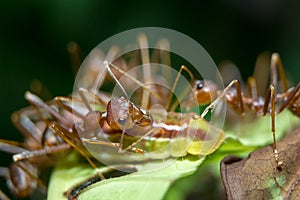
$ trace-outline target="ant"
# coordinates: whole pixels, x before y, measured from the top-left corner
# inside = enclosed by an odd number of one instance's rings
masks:
[[[219,147],[224,138],[224,132],[221,130],[211,125],[201,117],[195,113],[184,113],[168,112],[164,122],[159,118],[148,111],[140,108],[130,101],[128,96],[124,88],[110,68],[113,68],[140,86],[155,97],[159,98],[159,95],[152,91],[150,87],[131,76],[114,64],[104,61],[103,65],[105,66],[106,70],[116,84],[122,91],[123,97],[114,97],[109,99],[108,102],[103,99],[97,94],[83,88],[78,88],[78,93],[82,100],[75,99],[77,97],[56,97],[54,100],[57,105],[70,112],[82,119],[82,123],[77,125],[77,131],[83,133],[81,140],[85,143],[91,145],[103,145],[119,149],[118,153],[133,152],[141,156],[133,157],[137,160],[121,160],[127,162],[143,161],[143,159],[166,159],[169,157],[181,157],[187,154],[198,155],[206,155],[210,154]],[[158,155],[157,153],[152,154],[150,150],[145,148],[147,144],[155,142],[160,143],[161,141],[157,138],[162,138],[169,146],[172,140],[173,145],[185,143],[180,149],[171,147],[171,151],[167,153],[162,153]],[[72,102],[76,104],[81,101],[85,104],[87,111],[83,112],[78,111],[71,106]],[[104,134],[109,136],[120,135],[113,142],[107,142],[97,138],[104,138],[98,135],[100,129],[100,134]],[[78,195],[80,191],[85,188],[79,186],[68,192],[70,200],[75,197],[72,194]],[[63,134],[68,131],[52,123],[52,125],[57,132],[63,132]],[[96,110],[98,104],[106,107],[103,112]],[[95,181],[81,183],[86,187]],[[188,70],[184,65],[178,74],[183,70]],[[119,159],[114,156],[110,156],[114,159]],[[104,154],[103,150],[100,154]]]
[[[73,97],[57,97],[53,100],[65,110],[66,110],[81,118],[83,123],[77,127],[78,130],[84,132],[90,132],[97,131],[100,127],[105,134],[112,134],[121,133],[121,137],[118,144],[113,144],[114,147],[118,146],[121,150],[125,134],[133,136],[141,136],[143,141],[148,136],[154,135],[154,128],[165,133],[156,133],[164,137],[171,137],[172,133],[176,138],[176,132],[178,135],[178,128],[186,129],[185,125],[180,125],[183,121],[187,120],[187,124],[194,119],[199,119],[196,113],[182,114],[173,112],[167,113],[166,122],[158,123],[149,112],[137,106],[129,100],[129,98],[124,88],[112,71],[110,67],[114,68],[133,80],[150,93],[159,99],[159,95],[155,93],[146,85],[131,77],[115,65],[106,61],[104,63],[108,72],[114,80],[116,84],[121,89],[124,96],[122,97],[113,97],[107,102],[95,93],[83,88],[79,88],[78,92],[81,98],[81,99],[88,111],[81,113],[70,106],[72,101],[76,103],[81,101]],[[97,104],[104,105],[106,108],[104,112],[94,110],[92,104]],[[91,136],[84,135],[83,142],[97,143],[93,142],[95,135],[89,135]],[[138,151],[143,152],[143,149],[135,149]],[[171,115],[174,118],[172,123]],[[141,141],[139,140],[133,144],[135,144]],[[99,144],[104,144],[104,142],[99,142]],[[87,97],[86,95],[90,95],[92,97]],[[170,125],[174,123],[174,127]],[[182,67],[184,70],[186,67]],[[183,132],[187,131],[179,130]],[[87,137],[91,138],[93,139],[88,139]],[[130,145],[132,148],[134,145]]]
[[[296,115],[300,117],[300,100],[299,96],[300,82],[293,88],[288,89],[286,78],[283,67],[282,62],[278,53],[273,53],[271,57],[270,68],[271,80],[265,98],[257,96],[257,88],[256,81],[252,76],[248,80],[248,85],[250,89],[250,96],[245,95],[241,90],[240,82],[236,80],[231,81],[223,91],[219,91],[216,86],[212,81],[202,80],[196,80],[192,90],[188,99],[192,96],[197,99],[198,105],[205,105],[211,103],[205,109],[201,115],[203,119],[209,111],[213,111],[218,103],[223,99],[238,113],[243,115],[245,112],[245,106],[256,113],[257,116],[264,116],[267,114],[271,114],[271,128],[273,139],[273,151],[278,170],[282,170],[283,163],[280,159],[275,136],[275,116],[280,113],[286,108]],[[283,86],[283,92],[277,94],[276,89],[278,85],[278,81],[277,79],[278,73]],[[279,104],[279,109],[275,108],[277,104]]]
[[[70,116],[66,110],[62,110],[53,102],[46,104],[36,96],[28,92],[26,94],[26,99],[34,106],[23,109],[17,112],[12,115],[12,120],[17,128],[25,137],[24,143],[19,143],[5,140],[1,140],[1,144],[0,149],[13,154],[13,159],[14,161],[10,168],[1,168],[1,175],[9,181],[9,187],[15,196],[21,197],[28,196],[35,188],[37,183],[45,188],[42,182],[38,178],[38,172],[40,167],[44,167],[44,165],[52,165],[56,159],[49,159],[49,155],[67,150],[73,147],[76,149],[86,158],[93,168],[97,169],[96,165],[91,160],[88,155],[84,152],[80,139],[74,127],[74,115]],[[94,80],[86,74],[78,80],[87,87],[98,87],[98,85],[91,84],[88,80],[92,80],[94,84],[98,78],[96,75]],[[112,60],[117,52],[117,48],[113,47],[108,53],[105,59]],[[76,54],[79,50],[77,46],[71,43],[68,48],[70,53]],[[90,60],[94,60],[96,55],[97,60],[102,60],[103,58],[101,51],[96,51],[94,55]],[[24,185],[19,185],[12,182],[17,178],[25,179]],[[93,71],[91,66],[86,72],[90,75],[99,74]],[[81,59],[79,56],[75,60],[74,65],[78,65]],[[101,180],[105,178],[99,171],[98,175]],[[90,129],[92,124],[87,124]]]
[[[67,111],[60,109],[53,101],[46,104],[38,97],[30,92],[26,92],[25,97],[34,107],[28,107],[16,112],[12,116],[12,120],[15,125],[25,137],[24,143],[20,143],[6,140],[0,140],[0,150],[13,154],[13,162],[9,168],[0,168],[0,175],[7,180],[8,187],[16,197],[24,197],[28,196],[39,186],[41,186],[42,192],[45,193],[46,187],[38,177],[39,171],[42,168],[48,167],[54,164],[73,147],[75,149],[81,154],[96,171],[97,176],[102,180],[105,179],[101,172],[98,171],[98,168],[91,159],[82,146],[81,141],[75,129],[73,129],[74,124],[73,117],[68,116]],[[17,181],[21,179],[25,181]],[[63,132],[59,130],[65,130]]]
[[[25,137],[24,143],[22,143],[0,139],[0,150],[8,153],[13,154],[13,163],[8,167],[1,167],[1,176],[5,178],[9,189],[16,197],[27,197],[39,186],[42,193],[46,193],[46,187],[38,177],[40,167],[50,166],[57,158],[55,157],[49,157],[48,155],[63,151],[71,148],[53,135],[53,131],[47,128],[46,119],[44,120],[45,115],[41,118],[39,118],[40,114],[36,109],[29,107],[16,112],[12,116],[12,121]]]
[[[0,167],[0,176],[6,179],[7,186],[13,194],[17,197],[21,198],[29,196],[37,187],[37,184],[41,184],[40,185],[41,192],[45,193],[45,187],[37,177],[38,175],[38,170],[36,166],[28,161],[22,161],[18,162],[14,162],[8,167]],[[0,139],[0,146],[1,150],[10,153],[14,154],[18,153],[27,152],[29,151],[21,147],[22,145],[16,142],[4,140]]]
[[[9,188],[16,197],[24,197],[30,195],[38,183],[44,190],[45,187],[41,180],[38,179],[38,172],[40,167],[52,165],[55,163],[57,158],[49,157],[49,155],[67,150],[74,147],[82,154],[95,169],[97,168],[90,159],[86,153],[82,150],[83,148],[79,146],[81,142],[76,132],[74,132],[73,125],[73,115],[72,117],[65,111],[57,111],[61,109],[51,102],[47,105],[40,99],[36,96],[28,92],[25,96],[28,101],[34,106],[32,107],[26,108],[14,113],[12,116],[12,121],[17,128],[25,137],[23,143],[5,140],[0,140],[0,150],[13,154],[13,162],[9,168],[1,168],[1,176],[7,179]],[[95,51],[91,58],[86,60],[90,66],[85,72],[85,76],[79,78],[80,83],[87,87],[98,87],[89,82],[95,83],[97,78],[95,75],[94,79],[90,79],[93,75],[98,74],[93,67],[95,59],[97,60],[101,60],[105,59],[110,60],[114,59],[119,49],[113,46],[109,51],[106,56],[99,49]],[[74,71],[77,71],[82,60],[82,52],[76,43],[72,42],[68,45],[68,50],[74,67]],[[21,185],[14,180],[19,178],[26,181],[22,182]],[[101,179],[104,179],[101,173],[98,173]],[[1,198],[6,196],[1,192]],[[64,130],[63,132],[59,130]]]
[[[210,124],[196,113],[188,113],[166,112],[165,118],[161,119],[159,115],[163,113],[162,110],[153,113],[149,107],[159,102],[162,107],[169,111],[169,106],[174,107],[175,103],[171,105],[172,94],[163,90],[160,88],[147,85],[147,82],[156,82],[151,77],[151,73],[145,69],[144,74],[144,81],[142,82],[133,75],[126,72],[123,67],[119,67],[115,64],[105,60],[101,66],[105,66],[105,72],[98,74],[96,80],[101,80],[100,82],[95,81],[89,88],[79,87],[77,92],[81,99],[80,101],[74,97],[55,97],[56,104],[83,120],[77,126],[77,131],[81,133],[81,141],[87,145],[106,146],[119,149],[118,153],[125,158],[120,162],[134,162],[146,161],[149,159],[166,159],[169,157],[181,157],[187,154],[198,155],[204,156],[210,154],[218,148],[224,139],[224,132]],[[122,93],[123,97],[106,98],[99,89],[103,81],[103,73],[107,73],[111,77]],[[126,91],[118,78],[122,76],[129,80],[125,82],[126,86],[132,83],[142,87],[140,107],[130,101]],[[69,199],[76,198],[83,189],[95,182],[88,180],[67,192]],[[167,144],[173,143],[174,147],[168,152],[152,154],[151,149],[154,153],[157,149],[144,148],[150,145],[161,147],[160,141],[168,142]],[[143,47],[141,54],[142,66],[149,62],[146,38],[142,36],[138,38],[141,47]],[[82,112],[71,107],[72,103],[78,104],[81,100],[88,111]],[[193,77],[187,67],[182,65],[173,85],[172,90],[176,87],[179,76],[184,69],[193,79]],[[130,156],[126,156],[126,152],[132,152],[138,155],[136,157]],[[108,142],[102,140],[101,133],[105,137],[113,140]],[[56,127],[58,132],[66,132],[66,130]],[[110,159],[122,159],[111,154]],[[104,151],[93,154],[100,157]],[[96,109],[102,107],[101,111]],[[157,145],[152,144],[157,143]]]
[[[112,63],[104,60],[103,65],[108,74],[114,81],[122,91],[124,97],[105,98],[100,91],[93,91],[98,89],[102,83],[99,71],[91,74],[96,75],[92,82],[86,82],[87,76],[81,77],[79,85],[86,83],[85,87],[90,88],[90,90],[80,87],[79,90],[73,93],[73,97],[58,97],[54,98],[53,102],[46,104],[36,96],[30,93],[26,93],[26,98],[38,111],[32,115],[34,120],[37,115],[39,120],[43,123],[44,131],[34,131],[39,127],[26,119],[29,116],[24,112],[25,122],[22,117],[16,117],[15,121],[17,126],[24,135],[28,135],[25,139],[30,147],[31,144],[27,138],[32,137],[35,142],[40,148],[31,148],[29,151],[23,150],[13,156],[15,163],[20,163],[28,159],[30,165],[32,159],[52,153],[61,151],[60,147],[67,149],[73,147],[83,155],[90,164],[97,172],[97,180],[101,180],[105,179],[91,159],[83,149],[82,143],[101,145],[119,149],[119,153],[132,152],[139,155],[132,162],[139,161],[144,158],[149,159],[165,159],[169,157],[181,157],[187,154],[198,155],[207,155],[218,149],[224,138],[224,132],[221,130],[211,125],[196,113],[189,113],[183,114],[169,111],[163,120],[146,110],[152,102],[150,102],[150,95],[162,101],[159,93],[140,81]],[[134,83],[142,87],[143,91],[142,99],[140,108],[130,101],[128,95],[116,76],[116,72],[124,76]],[[154,142],[160,145],[161,141],[157,138],[163,139],[163,142],[174,145],[170,152],[158,154],[149,152],[145,147]],[[99,134],[97,131],[100,126],[104,134],[110,136],[115,135],[119,135],[115,141],[109,142],[102,141],[98,139]],[[77,196],[84,187],[77,187],[69,193],[69,198]],[[143,63],[147,62],[147,56],[144,51],[141,54]],[[184,65],[178,75],[184,70],[190,74],[189,70]],[[50,134],[54,140],[51,140],[46,137],[49,129]],[[104,107],[104,111],[97,110],[94,106]],[[52,143],[54,141],[55,145],[53,147],[45,145],[48,142]],[[78,132],[85,133],[80,139]],[[145,70],[145,77],[150,74]],[[26,172],[26,175],[31,175],[34,173]],[[85,187],[94,182],[91,180]],[[167,103],[170,104],[171,94]],[[93,98],[88,98],[88,94]],[[72,114],[69,117],[67,113]],[[16,178],[19,174],[14,175]],[[39,167],[38,163],[35,167]]]
[[[25,97],[32,105],[31,107],[24,108],[12,114],[11,120],[15,126],[24,136],[24,143],[0,139],[0,150],[12,154],[13,163],[8,167],[0,167],[0,176],[6,179],[8,187],[14,196],[21,198],[29,196],[37,187],[41,187],[42,193],[46,193],[46,187],[44,184],[38,177],[40,169],[54,165],[55,163],[73,147],[74,147],[83,155],[93,168],[97,169],[96,166],[86,153],[82,150],[80,138],[77,135],[73,128],[74,123],[72,118],[68,112],[61,109],[53,102],[44,103],[40,98],[30,92],[26,92]],[[68,50],[75,70],[77,69],[79,64],[82,60],[82,52],[76,43],[72,42],[68,45]],[[55,123],[62,127],[66,128],[68,135],[59,135],[51,125],[51,124]],[[113,59],[116,53],[116,48],[111,48],[106,58]],[[8,199],[4,193],[0,189],[0,197],[4,199]],[[99,172],[96,173],[102,180],[105,177]],[[83,83],[87,81],[84,76],[79,82]],[[88,69],[87,73],[91,74],[93,69]],[[98,59],[104,54],[99,54]]]
[[[100,84],[96,82],[90,89],[79,87],[74,97],[65,97],[61,96],[54,99],[55,103],[71,113],[82,121],[76,125],[77,130],[81,135],[82,142],[88,145],[102,145],[114,148],[119,149],[118,153],[125,155],[126,152],[132,152],[138,155],[135,157],[122,158],[121,162],[129,162],[146,161],[149,159],[166,159],[170,157],[181,157],[187,154],[198,155],[206,155],[210,154],[218,148],[224,139],[224,132],[210,124],[196,113],[185,113],[167,112],[165,117],[162,121],[160,117],[155,115],[158,113],[153,113],[147,108],[154,103],[149,101],[150,96],[166,103],[166,99],[168,99],[167,104],[163,107],[168,110],[172,97],[170,93],[165,99],[166,93],[156,93],[161,91],[148,86],[146,83],[140,81],[119,67],[108,61],[104,61],[103,64],[105,70],[122,92],[123,97],[118,97],[106,98],[99,90]],[[122,75],[129,80],[143,89],[141,105],[141,107],[130,101],[126,91],[116,74]],[[168,144],[173,143],[174,147],[170,152],[157,154],[152,154],[150,150],[144,148],[155,141],[157,144],[161,142],[158,137]],[[78,186],[68,191],[69,199],[75,198],[84,188],[94,183],[94,181],[88,181],[81,184],[85,187]],[[50,125],[63,136],[69,131],[54,123]],[[191,72],[184,66],[182,66],[176,78],[172,88],[175,88],[180,74],[184,70],[191,74]],[[83,108],[82,103],[86,109],[84,112],[73,107],[72,105],[81,104],[77,107]],[[101,134],[113,140],[109,142],[101,140]],[[113,156],[112,154],[110,159],[120,159]],[[175,148],[176,144],[181,148]],[[183,146],[178,143],[185,143]],[[100,106],[103,110],[99,111]],[[129,158],[134,160],[125,160]],[[80,99],[76,98],[80,95]],[[100,81],[100,78],[95,79]],[[151,149],[155,151],[158,149]]]

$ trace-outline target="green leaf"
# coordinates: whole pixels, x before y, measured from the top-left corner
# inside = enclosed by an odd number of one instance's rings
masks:
[[[271,117],[268,113],[268,115],[262,117],[258,117],[257,119],[252,122],[248,122],[246,121],[242,123],[237,124],[237,126],[230,130],[226,131],[226,137],[230,137],[239,141],[244,145],[249,146],[263,146],[269,144],[273,142],[271,126]],[[284,110],[283,112],[275,116],[275,121],[276,139],[279,140],[283,137],[285,133],[293,128],[294,125],[300,122],[300,119],[288,110]]]
[[[142,165],[138,165],[139,171],[131,174],[119,177],[107,179],[94,184],[87,188],[79,195],[79,199],[143,199],[148,200],[162,199],[170,186],[176,179],[187,176],[195,172],[200,164],[204,161],[205,157],[186,156],[185,158],[179,158],[166,167],[160,169],[149,171],[142,170],[144,169],[151,168],[156,165],[153,162],[149,162]],[[75,186],[95,174],[95,171],[90,166],[83,164],[77,164],[70,162],[70,159],[57,165],[56,167],[53,173],[52,172],[48,193],[48,199],[68,199],[62,194],[74,186]],[[104,171],[108,167],[103,167],[99,169]]]
[[[177,159],[175,162],[165,168],[159,170],[148,172],[138,172],[128,175],[120,177],[108,179],[94,184],[87,188],[80,194],[79,199],[157,199],[168,198],[165,194],[174,182],[195,172],[200,164],[204,161],[204,157],[200,158],[191,156]],[[259,147],[273,142],[272,137],[270,116],[256,118],[252,123],[244,123],[239,126],[239,129],[233,129],[226,132],[226,139],[221,146],[215,153],[208,155],[205,161],[205,170],[209,168],[214,177],[219,177],[219,164],[221,159],[227,155],[232,154],[244,157]],[[76,163],[77,161],[68,159],[56,166],[52,174],[48,192],[48,199],[67,199],[63,195],[63,193],[95,174],[95,171],[88,165]],[[276,131],[277,139],[281,138],[292,126],[299,122],[299,118],[295,116],[289,111],[285,111],[276,116]],[[200,178],[197,174],[197,178],[190,176],[185,180],[186,188],[193,188],[206,187],[205,184],[200,186],[198,181],[194,181]],[[153,162],[149,162],[138,166],[140,170],[147,168],[153,168]],[[102,167],[101,170],[107,169],[107,167]],[[184,199],[184,193],[180,199]],[[201,175],[207,173],[200,173]]]
[[[201,197],[201,199],[225,199],[225,191],[218,189],[224,187],[221,185],[220,172],[220,161],[225,157],[229,155],[234,155],[243,158],[247,157],[249,153],[250,153],[262,146],[272,143],[271,123],[270,115],[263,117],[259,117],[255,120],[251,122],[245,122],[242,124],[237,124],[237,128],[225,131],[226,138],[222,145],[212,154],[207,156],[204,163],[202,164],[194,175],[179,179],[170,187],[164,199],[180,200],[197,198]],[[285,111],[276,116],[276,132],[277,140],[282,137],[296,125],[300,123],[300,119],[289,111]]]

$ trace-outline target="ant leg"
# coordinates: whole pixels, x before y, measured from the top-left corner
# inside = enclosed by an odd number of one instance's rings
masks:
[[[94,92],[90,90],[83,88],[79,88],[79,92],[85,93],[90,95],[94,98],[92,99],[95,104],[97,102],[104,106],[106,106],[111,98],[111,97],[106,94],[102,92],[102,94],[100,91],[96,92]],[[90,101],[92,100],[90,99],[89,99]]]
[[[53,154],[59,152],[70,149],[72,147],[69,144],[65,143],[66,144],[61,144],[56,146],[48,147],[44,147],[43,149],[28,151],[26,150],[21,152],[14,155],[13,156],[13,160],[16,162],[26,159],[42,156],[49,154]]]
[[[20,176],[26,176],[31,178],[29,179],[35,180],[46,192],[46,187],[42,182],[37,176],[37,168],[29,162],[27,160],[29,158],[25,158],[26,160],[14,160],[13,164],[10,167],[14,169],[2,168],[0,168],[0,176],[7,178],[5,179],[10,179],[11,177],[11,173],[18,173],[15,175]],[[5,140],[1,140],[0,143],[0,150],[11,154],[15,154],[13,156],[24,153],[28,153],[32,152],[19,146],[22,146],[22,144],[12,141]],[[23,183],[18,181],[17,182],[16,184],[26,184],[26,182]],[[22,185],[22,189],[23,188],[28,186]],[[21,178],[19,179],[26,179],[26,177]],[[18,191],[18,189],[14,191]],[[30,187],[29,184],[28,187]]]
[[[105,145],[109,147],[116,148],[120,148],[122,146],[121,143],[114,143],[102,141],[95,139],[88,139],[82,138],[82,141],[86,143],[100,145]],[[133,147],[133,144],[130,145],[130,146],[125,149],[120,151],[120,153],[127,151],[129,151],[135,153],[140,153],[142,154],[146,152],[144,150],[139,148]],[[138,142],[133,143],[135,144]]]
[[[80,99],[78,98],[73,97],[59,96],[54,98],[54,102],[59,106],[65,110],[83,119],[85,116],[85,115],[75,109],[70,105],[73,103],[79,103],[85,105],[89,111],[93,111],[91,105],[91,103],[99,103],[104,106],[106,106],[108,102],[105,98],[103,98],[88,90],[83,88],[79,88],[78,92],[81,97]],[[88,99],[84,93],[91,95],[93,97],[92,99]]]
[[[52,116],[60,121],[67,127],[72,127],[72,124],[70,120],[67,120],[54,108],[51,106],[56,106],[51,102],[48,104],[44,103],[39,97],[29,92],[25,92],[25,97],[32,105],[32,107],[25,108],[12,114],[12,121],[20,132],[25,136],[25,140],[30,140],[31,147],[28,148],[33,149],[38,149],[43,148],[43,143],[46,131],[48,127],[49,121],[50,116]],[[32,147],[35,146],[35,148]]]
[[[22,146],[24,146],[24,144],[12,141],[4,140],[0,139],[0,150],[9,153],[14,154],[13,156],[13,160],[16,164],[17,163],[23,160],[27,160],[27,159],[45,155],[68,149],[70,148],[70,146],[65,144],[55,147],[49,147],[44,149],[36,150],[28,150],[21,147]]]
[[[300,89],[300,81],[293,90],[292,88],[292,90],[285,101],[280,107],[277,112],[278,113],[282,112],[286,107],[293,104],[299,97],[299,93],[298,93]]]
[[[247,85],[249,89],[250,93],[252,99],[257,99],[258,97],[257,90],[257,86],[256,81],[254,77],[249,77],[247,81]]]
[[[156,45],[151,56],[151,63],[159,63],[167,66],[171,66],[170,49],[170,43],[168,40],[168,39],[163,38],[159,40]],[[168,73],[164,74],[163,73],[164,77],[168,77],[171,75]],[[169,79],[167,78],[167,80],[171,80]]]
[[[149,49],[148,42],[147,38],[145,34],[139,34],[137,38],[139,45],[141,53],[141,57],[143,69],[143,73],[144,79],[146,83],[151,82],[152,82],[151,77],[150,62]],[[149,98],[150,94],[149,91],[145,90],[143,90],[143,92],[141,104],[141,108],[145,109],[148,108],[149,102]]]
[[[105,178],[102,174],[98,169],[96,165],[94,163],[89,157],[85,151],[83,151],[81,147],[80,147],[72,141],[72,138],[70,138],[70,135],[67,130],[62,127],[62,126],[55,122],[51,122],[50,126],[54,129],[54,131],[70,145],[78,151],[89,163],[96,171],[100,179],[105,179]]]
[[[164,38],[161,38],[157,43],[157,48],[153,51],[151,61],[152,59],[151,63],[159,63],[165,66],[171,66],[171,62],[170,47],[170,43],[168,39]],[[173,77],[172,78],[171,73],[167,73],[169,72],[165,70],[162,70],[162,75],[168,83],[169,82],[170,82]],[[154,56],[155,58],[155,52],[157,52],[158,50],[160,60],[159,61],[155,61]]]
[[[154,131],[154,129],[151,129],[140,138],[134,142],[124,149],[124,151],[129,151],[127,150],[133,151],[139,153],[144,153],[144,150],[137,148],[133,147],[140,142],[145,138],[151,135]]]
[[[82,141],[86,143],[93,144],[102,145],[106,145],[106,146],[119,148],[120,147],[120,143],[113,143],[102,141],[95,139],[88,139],[82,138]]]
[[[263,108],[263,116],[265,116],[268,111],[269,107],[269,103],[271,100],[271,128],[273,139],[273,150],[274,156],[277,166],[277,168],[281,171],[283,162],[281,161],[280,160],[278,151],[277,146],[275,130],[275,89],[273,84],[272,83],[269,87],[268,91]]]
[[[254,68],[252,77],[255,79],[257,87],[257,96],[263,96],[266,94],[266,90],[267,90],[270,83],[269,81],[270,77],[270,69],[271,53],[265,51],[259,54],[256,59],[255,66]]]
[[[43,134],[43,130],[40,129],[42,128],[37,127],[34,121],[40,121],[37,116],[38,116],[37,110],[30,107],[19,110],[13,113],[11,117],[12,122],[15,126],[25,137],[26,138],[32,138],[32,142],[34,142],[36,146],[41,146],[41,139]]]
[[[25,95],[25,99],[29,101],[30,103],[38,108],[42,108],[46,110],[48,112],[54,117],[68,127],[72,127],[73,124],[60,115],[59,113],[49,106],[44,102],[37,96],[29,92],[26,92]]]
[[[49,146],[49,151],[42,149],[40,150],[44,150],[45,153],[38,153],[43,151],[37,150],[29,150],[21,147],[25,145],[24,144],[13,141],[6,140],[0,139],[0,150],[7,153],[13,154],[13,160],[14,162],[18,162],[23,160],[39,156],[45,155],[52,152],[51,148]],[[63,150],[67,149],[65,148],[61,149]]]
[[[31,91],[39,96],[42,96],[43,98],[50,99],[52,98],[52,96],[50,92],[43,84],[40,80],[36,79],[35,79],[31,81],[30,86],[30,91]]]
[[[168,97],[167,103],[165,107],[166,110],[168,110],[170,106],[173,95],[173,92],[175,89],[179,80],[181,74],[184,69],[187,73],[188,73],[191,78],[190,84],[191,83],[192,85],[195,81],[194,77],[192,73],[186,66],[182,65],[176,77],[172,87],[171,90],[171,91]],[[178,101],[177,103],[175,102],[171,107],[171,111],[175,110],[177,107],[178,105]],[[184,97],[179,97],[179,99],[181,99]]]
[[[284,70],[282,62],[278,53],[273,53],[271,57],[271,62],[270,66],[271,74],[271,84],[273,84],[276,88],[277,84],[277,79],[278,81],[277,74],[278,74],[277,70],[278,68],[280,80],[282,81],[283,89],[284,93],[285,92],[288,90],[288,86]]]
[[[120,50],[119,47],[115,46],[112,46],[109,50],[105,57],[104,54],[99,48],[94,48],[90,54],[89,55],[88,57],[91,63],[92,63],[91,66],[93,67],[90,67],[92,72],[96,71],[93,69],[99,69],[97,72],[97,74],[95,80],[89,81],[90,82],[92,86],[90,87],[84,87],[91,89],[91,91],[95,92],[99,91],[100,88],[106,76],[106,72],[105,67],[103,63],[104,60],[108,60],[108,61],[112,62],[116,59],[115,58]],[[90,76],[86,76],[85,75],[86,79],[90,79]],[[92,56],[91,54],[93,52]]]
[[[93,101],[97,100],[94,103],[98,102],[99,103],[104,106],[106,106],[108,102],[104,98],[99,96],[100,95],[97,95],[91,91],[88,90],[84,88],[79,88],[79,90],[78,91],[81,98],[86,106],[89,110],[90,111],[92,111],[93,110],[90,105],[90,99],[89,101],[85,94],[88,94],[92,96],[93,97]]]
[[[26,146],[22,143],[16,142],[17,141],[12,141],[8,140],[0,139],[0,150],[8,153],[15,154],[26,151],[28,151],[24,148],[22,147]]]
[[[209,111],[213,111],[218,103],[224,98],[226,94],[229,90],[230,89],[235,85],[236,87],[236,92],[237,96],[240,106],[239,108],[241,113],[244,114],[244,108],[242,96],[240,82],[237,80],[232,80],[228,85],[216,99],[208,106],[207,106],[203,112],[200,117],[203,118],[204,118]]]
[[[160,95],[152,91],[151,88],[146,85],[130,75],[123,70],[121,69],[117,66],[113,64],[108,62],[109,61],[104,61],[104,65],[106,65],[106,68],[109,69],[110,69],[110,67],[114,68],[115,69],[123,75],[125,76],[136,83],[138,85],[142,87],[155,97],[160,100],[161,99]],[[117,79],[113,73],[110,75],[113,75],[114,79],[114,80],[118,80]],[[120,85],[122,84],[120,83],[119,83]]]
[[[1,188],[0,190],[0,199],[3,200],[11,200],[4,194],[6,193],[2,192]]]
[[[43,194],[46,194],[47,189],[46,187],[41,180],[37,177],[38,175],[38,169],[34,166],[32,165],[28,162],[23,161],[16,163],[12,163],[9,168],[5,167],[0,167],[0,177],[2,177],[6,179],[8,188],[14,195],[15,196],[21,198],[28,197],[36,188],[37,190],[37,183]],[[2,200],[2,197],[0,193],[0,199]]]
[[[77,117],[84,118],[84,115],[81,113],[72,108],[73,107],[66,104],[69,103],[82,103],[81,99],[79,99],[72,97],[62,96],[58,96],[54,98],[54,102],[59,106],[65,110],[66,110],[71,113],[77,116]]]
[[[38,169],[29,162],[23,161],[18,161],[13,163],[17,165],[16,166],[23,170],[29,177],[37,182],[42,188],[45,192],[46,194],[47,188],[42,181],[38,178],[37,170]]]
[[[95,68],[99,68],[99,66],[95,67],[93,63],[99,64],[97,61],[101,60],[100,64],[101,63],[104,57],[106,60],[113,60],[116,56],[119,51],[119,47],[114,46],[109,49],[109,50],[107,54],[106,59],[103,52],[99,49],[94,49],[90,54],[87,59],[89,59],[85,62],[89,64],[90,72],[89,69],[85,72],[86,76],[80,78],[82,79],[79,80],[86,81],[85,79],[87,79],[91,80],[91,77],[94,77],[95,69]],[[67,48],[72,65],[74,75],[76,75],[84,59],[84,54],[79,46],[76,42],[69,42],[67,46]],[[94,92],[95,89],[95,91],[99,89],[102,82],[101,80],[103,76],[102,73],[98,73],[95,79],[95,81],[92,81],[93,85],[88,84],[90,83],[84,83],[85,87],[89,88],[89,85]],[[101,68],[98,72],[102,72]]]
[[[84,59],[84,54],[79,46],[76,42],[72,41],[67,44],[67,51],[68,51],[72,66],[74,75],[76,76],[77,73],[80,67],[80,66]]]

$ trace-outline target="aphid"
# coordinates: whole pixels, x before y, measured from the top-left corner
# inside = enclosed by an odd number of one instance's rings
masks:
[[[274,156],[278,169],[281,169],[283,164],[279,157],[279,155],[276,144],[275,131],[275,116],[280,113],[286,108],[288,107],[295,115],[300,116],[299,97],[299,93],[300,83],[297,84],[296,87],[288,89],[287,83],[282,63],[278,53],[272,53],[270,68],[271,74],[271,78],[265,98],[257,96],[257,88],[256,81],[252,76],[248,80],[248,86],[250,89],[250,96],[245,95],[241,90],[240,82],[236,80],[231,81],[225,89],[221,91],[217,90],[216,86],[212,81],[200,80],[195,81],[193,89],[190,95],[196,98],[199,105],[204,105],[210,103],[201,115],[203,118],[209,111],[213,111],[218,103],[223,99],[238,113],[244,114],[245,110],[245,107],[255,112],[257,116],[264,116],[267,114],[271,114],[271,127],[273,138],[273,148]],[[276,94],[276,89],[278,85],[277,75],[279,70],[279,77],[282,82],[284,92]],[[276,104],[279,107],[276,111]]]

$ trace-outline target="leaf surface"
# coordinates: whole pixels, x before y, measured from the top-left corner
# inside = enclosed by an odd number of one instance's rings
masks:
[[[300,186],[299,182],[300,172],[300,128],[293,130],[293,132],[277,144],[280,158],[283,162],[283,169],[278,171],[273,153],[272,146],[268,146],[253,152],[246,159],[242,160],[233,157],[227,157],[222,160],[221,165],[221,170],[222,178],[228,199],[299,199],[300,195]]]
[[[148,200],[162,199],[173,181],[181,177],[184,177],[193,173],[197,170],[198,166],[203,162],[204,157],[201,158],[193,156],[189,156],[177,159],[168,166],[161,169],[150,171],[143,171],[143,168],[147,168],[152,167],[153,163],[147,163],[138,166],[140,171],[124,176],[107,179],[94,184],[87,188],[79,195],[79,199],[91,200],[98,199],[143,199]],[[69,163],[62,163],[56,167],[51,176],[50,184],[48,192],[48,199],[65,199],[67,198],[62,194],[72,187],[94,175],[95,171],[88,166],[80,164],[72,165],[69,161],[65,161]],[[104,167],[99,169],[104,171],[108,167]]]

